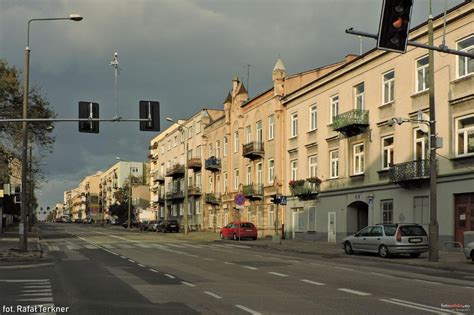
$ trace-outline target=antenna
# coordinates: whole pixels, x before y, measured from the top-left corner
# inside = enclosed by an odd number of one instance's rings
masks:
[[[362,36],[359,35],[358,38],[359,36],[359,55],[362,55]]]
[[[251,65],[249,64],[247,64],[247,92],[249,96],[249,100],[250,98],[250,88],[249,84],[250,70]]]
[[[118,68],[119,63],[118,58],[118,53],[116,52],[115,51],[113,59],[110,63],[110,67],[111,65],[114,69],[114,79],[115,77],[114,84],[114,96],[115,110],[115,114],[114,119],[118,119],[120,117],[118,117],[117,98],[117,81],[119,66]]]

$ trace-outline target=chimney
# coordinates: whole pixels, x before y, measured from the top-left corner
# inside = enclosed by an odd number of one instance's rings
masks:
[[[240,82],[238,76],[235,76],[232,81],[232,94],[234,95],[236,94],[239,83]]]

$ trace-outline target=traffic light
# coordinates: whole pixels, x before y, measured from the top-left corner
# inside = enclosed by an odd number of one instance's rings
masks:
[[[276,202],[277,196],[278,195],[274,194],[272,195],[271,196],[271,200],[270,198],[271,203],[275,204]]]
[[[411,13],[413,4],[413,0],[383,0],[382,11],[379,25],[379,29],[377,43],[377,48],[380,49],[403,53],[406,51]]]
[[[140,131],[160,131],[160,117],[159,102],[155,101],[139,101],[139,119],[148,119],[148,121],[140,121]]]
[[[92,102],[85,102],[81,101],[79,104],[79,119],[99,118],[99,104]],[[92,133],[99,133],[99,121],[79,121],[79,132]]]

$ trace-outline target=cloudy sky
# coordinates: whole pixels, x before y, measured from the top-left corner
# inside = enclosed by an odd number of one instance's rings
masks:
[[[99,102],[102,119],[114,117],[114,73],[109,64],[115,51],[118,51],[121,70],[118,81],[118,104],[120,117],[138,118],[138,100],[157,100],[161,102],[162,130],[169,125],[163,118],[169,116],[175,119],[189,117],[201,108],[220,108],[230,88],[232,76],[238,75],[246,82],[247,65],[251,64],[249,95],[253,96],[271,86],[271,71],[278,56],[282,58],[289,74],[304,71],[342,60],[346,54],[359,52],[359,38],[344,33],[345,29],[351,27],[372,33],[377,32],[381,7],[380,0],[99,0],[0,0],[0,58],[6,59],[8,63],[23,70],[23,57],[26,40],[27,21],[33,18],[64,17],[77,12],[85,17],[82,22],[59,21],[35,22],[31,24],[30,39],[31,57],[30,84],[40,86],[60,118],[75,118],[79,100]],[[63,191],[77,186],[82,178],[99,170],[105,170],[114,163],[116,156],[135,161],[146,161],[149,142],[157,133],[139,132],[138,123],[102,123],[99,134],[86,134],[77,132],[77,123],[57,123],[55,128],[56,142],[53,153],[45,159],[46,182],[39,193],[40,206],[50,206],[62,201]],[[427,19],[428,0],[416,0],[413,12],[412,27]],[[440,14],[444,8],[444,0],[433,0],[434,14]],[[375,47],[375,40],[363,39],[363,52]],[[448,8],[458,4],[462,0],[448,0]]]

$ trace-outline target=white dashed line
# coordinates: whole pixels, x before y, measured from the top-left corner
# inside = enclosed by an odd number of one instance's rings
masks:
[[[235,263],[231,262],[224,262],[224,264],[233,265],[235,265]]]
[[[116,256],[119,256],[119,254],[111,251],[108,252]]]
[[[393,276],[379,273],[373,272],[371,272],[371,274],[387,277],[392,277],[393,279]]]
[[[258,312],[244,306],[240,305],[236,305],[234,306],[245,311],[253,315],[260,315],[262,314]]]
[[[129,262],[134,263],[135,263],[135,261],[130,259],[128,259]]]
[[[442,283],[431,281],[419,279],[411,279],[415,281],[420,282],[431,284],[440,284]]]
[[[349,289],[345,288],[339,288],[338,290],[349,293],[358,295],[363,296],[367,296],[372,294],[369,293],[363,292]]]
[[[222,299],[222,297],[216,294],[209,291],[204,291],[204,293],[213,297],[217,299]]]
[[[163,274],[167,277],[173,279],[175,279],[175,276],[168,274]]]
[[[459,314],[456,312],[451,310],[439,308],[421,304],[416,303],[397,299],[392,299],[388,300],[384,299],[380,299],[380,301],[381,301],[410,308],[421,310],[428,312],[439,314],[443,314],[450,313]]]
[[[158,271],[154,269],[148,269],[153,272],[158,273]]]
[[[126,259],[128,258],[124,256],[120,256],[121,258]]]
[[[353,271],[354,269],[343,267],[336,267],[338,266],[334,267],[335,268],[344,270],[348,270]]]
[[[257,268],[256,267],[246,266],[241,266],[244,268],[252,270],[257,270]]]
[[[319,266],[324,267],[327,265],[312,262],[310,264],[315,266]]]
[[[287,277],[288,275],[280,273],[274,272],[267,272],[270,274],[282,277]]]
[[[145,265],[138,263],[138,266],[143,267],[147,267]]]
[[[305,279],[301,279],[300,281],[311,284],[320,286],[324,286],[326,284],[322,283],[313,281]]]
[[[199,256],[198,255],[190,254],[186,254],[191,257],[199,258]]]
[[[191,287],[195,287],[196,285],[193,284],[188,282],[182,281],[180,282],[183,284]]]
[[[204,260],[213,261],[215,261],[215,259],[209,258],[204,258]]]

